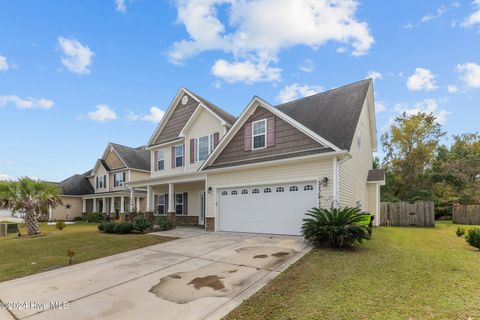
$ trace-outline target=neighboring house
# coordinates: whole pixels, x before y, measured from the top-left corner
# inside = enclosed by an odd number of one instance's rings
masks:
[[[97,160],[93,168],[83,174],[76,174],[57,184],[61,189],[63,194],[61,198],[63,204],[49,211],[49,220],[57,220],[61,219],[70,220],[87,212],[98,212],[109,214],[114,217],[121,213],[137,211],[146,212],[146,190],[139,188],[134,191],[126,187],[126,183],[147,179],[150,175],[150,152],[145,150],[145,147],[133,148],[117,144],[110,143],[105,150],[101,158]]]
[[[150,162],[151,171],[142,178],[129,180],[125,184],[135,194],[147,189],[145,210],[151,215],[170,215],[177,225],[201,225],[208,230],[288,234],[300,234],[302,222],[305,212],[313,207],[357,206],[376,215],[375,225],[379,223],[380,197],[379,187],[384,183],[384,170],[372,170],[372,154],[377,148],[376,127],[372,81],[365,80],[277,106],[273,106],[255,96],[240,116],[236,118],[197,95],[185,89],[180,89],[149,141],[145,149],[151,153]],[[100,194],[95,178],[115,171],[105,158],[106,166],[100,160],[89,177],[92,185],[97,187],[93,198]],[[112,196],[111,189],[104,196]]]

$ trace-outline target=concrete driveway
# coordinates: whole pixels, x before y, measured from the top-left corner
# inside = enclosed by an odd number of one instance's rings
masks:
[[[278,236],[232,233],[214,233],[192,228],[178,228],[160,234],[181,237],[180,239],[35,275],[0,283],[0,299],[3,304],[9,304],[10,309],[0,308],[0,319],[117,319],[219,319],[258,290],[282,271],[305,254],[310,249],[300,237]]]

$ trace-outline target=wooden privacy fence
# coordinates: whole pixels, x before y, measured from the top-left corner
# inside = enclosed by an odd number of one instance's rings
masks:
[[[460,224],[476,225],[480,225],[480,204],[453,204],[453,215],[452,217],[453,223]]]
[[[392,203],[382,202],[381,205],[380,224],[383,226],[408,226],[431,227],[435,227],[434,202],[424,201],[420,201],[412,204],[407,202],[398,202]]]

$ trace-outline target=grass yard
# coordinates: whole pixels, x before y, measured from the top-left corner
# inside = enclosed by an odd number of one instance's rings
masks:
[[[312,251],[228,315],[226,319],[403,319],[480,319],[480,251],[468,245],[463,238],[455,236],[457,226],[447,222],[439,222],[436,228],[375,228],[373,239],[360,245],[358,249],[348,252],[338,252],[330,250],[318,250]],[[463,226],[467,229],[472,226]]]
[[[83,262],[123,252],[168,241],[175,238],[140,234],[105,234],[98,231],[96,224],[89,224],[82,223],[69,225],[61,231],[56,229],[54,225],[40,224],[42,236],[17,238],[14,234],[6,238],[0,238],[0,282],[41,272],[49,269],[68,265],[67,249],[72,249],[75,253],[73,263]],[[25,227],[21,227],[22,234],[27,234]]]

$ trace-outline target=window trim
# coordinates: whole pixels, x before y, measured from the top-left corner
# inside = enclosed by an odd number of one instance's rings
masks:
[[[179,167],[183,167],[184,165],[184,159],[183,144],[177,144],[179,145],[175,145],[175,168]],[[180,165],[177,164],[177,159],[181,157],[182,159],[182,164]],[[181,153],[181,155],[179,156],[177,156],[177,148],[180,147]]]
[[[175,204],[175,215],[184,215],[184,203],[185,205],[184,197],[184,193],[175,193],[175,200],[174,198]],[[181,213],[177,213],[177,205],[181,205],[182,207]],[[181,196],[182,201],[180,202],[182,203],[177,203],[177,196]]]
[[[103,175],[99,176],[101,175],[97,176],[98,184],[98,188],[96,189],[105,189],[106,187],[106,182],[105,175]]]
[[[203,162],[207,159],[210,154],[212,150],[212,135],[203,135],[205,136],[196,137],[195,140],[195,163]],[[205,138],[206,136],[208,140],[208,150],[207,157],[203,160],[199,160],[199,141],[201,138]]]
[[[166,215],[167,213],[168,208],[166,208],[165,194],[157,194],[157,203],[155,204],[158,211],[157,215]],[[162,205],[164,208],[164,213],[160,213],[160,209],[159,211],[158,208],[160,205],[159,203],[160,199],[163,199],[163,203]]]
[[[161,149],[157,150],[157,171],[161,171],[165,170],[165,149]],[[160,168],[160,163],[162,160],[163,164],[162,168]],[[162,157],[159,156],[162,155]]]
[[[255,121],[252,122],[251,130],[252,140],[252,150],[258,150],[263,149],[267,147],[267,118]],[[255,148],[254,142],[254,138],[262,135],[263,135],[265,139],[264,140],[264,146],[262,147]],[[254,134],[255,123],[256,124],[256,123],[264,122],[264,133],[258,134]]]

